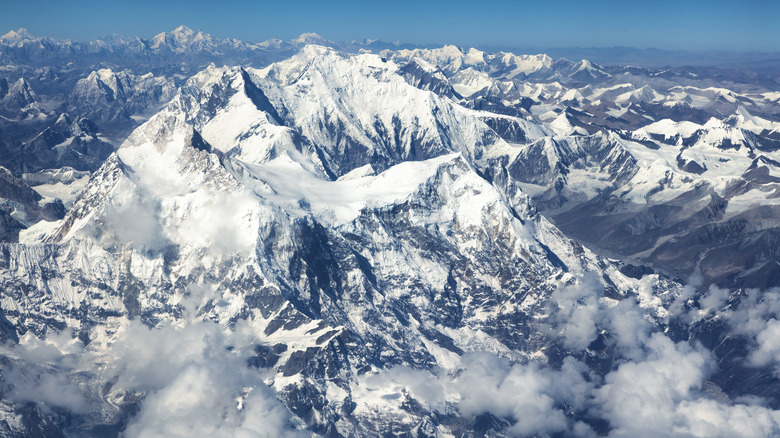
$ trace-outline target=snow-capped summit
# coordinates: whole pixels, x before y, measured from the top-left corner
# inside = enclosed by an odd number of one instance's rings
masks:
[[[185,40],[190,38],[196,33],[191,29],[184,25],[180,25],[170,33],[179,40]]]
[[[668,139],[677,137],[682,138],[688,138],[701,129],[702,129],[702,125],[697,124],[693,122],[687,121],[676,122],[670,119],[664,119],[644,126],[641,130],[651,134],[656,134]]]
[[[732,116],[725,119],[723,123],[757,134],[761,134],[765,132],[769,135],[780,132],[780,123],[767,120],[750,114],[744,106],[740,105]]]
[[[567,78],[583,83],[589,83],[605,79],[611,77],[611,74],[606,72],[604,68],[595,64],[589,60],[583,59],[578,62],[574,62],[564,59],[560,59],[554,62],[553,68],[558,72],[560,77]]]
[[[22,77],[9,86],[6,93],[0,100],[0,114],[12,120],[25,120],[29,121],[40,120],[45,120],[48,116],[40,98],[26,79]]]
[[[636,104],[643,103],[649,103],[661,100],[664,97],[649,86],[646,85],[636,90],[629,91],[616,97],[614,101],[617,105],[626,106],[632,103]]]
[[[403,160],[425,159],[451,152],[460,152],[469,157],[480,157],[492,149],[499,150],[507,147],[501,138],[480,119],[479,115],[456,104],[450,100],[410,85],[399,74],[399,66],[391,62],[384,62],[379,56],[370,54],[346,55],[316,46],[309,46],[294,57],[255,72],[260,79],[266,79],[273,82],[262,82],[264,92],[279,113],[321,152],[316,155],[324,159],[323,166],[336,177],[369,163],[379,172]],[[527,135],[532,136],[538,135],[530,126]]]
[[[401,66],[398,72],[403,75],[407,82],[416,87],[425,90],[432,91],[433,93],[451,98],[457,98],[457,95],[449,79],[438,67],[420,58],[413,58],[405,65]]]
[[[87,77],[77,83],[74,93],[82,95],[85,101],[95,102],[99,100],[98,94],[103,95],[109,102],[117,99],[121,99],[125,98],[125,87],[129,80],[128,75],[122,72],[116,73],[110,69],[104,68],[90,73]]]
[[[304,33],[290,41],[293,45],[306,45],[310,44],[317,45],[328,46],[332,44],[332,42],[319,35],[315,33]]]
[[[171,32],[164,32],[157,35],[150,40],[150,48],[155,51],[170,51],[176,53],[184,53],[190,51],[196,52],[200,51],[211,52],[216,51],[217,42],[212,36],[201,31],[194,31],[182,24]]]
[[[27,40],[31,40],[35,38],[31,35],[30,35],[26,28],[21,28],[16,31],[12,30],[1,36],[0,37],[0,43],[11,45],[17,44],[21,42]]]
[[[549,70],[554,62],[548,55],[517,55],[501,52],[494,54],[489,54],[473,48],[464,51],[462,48],[452,45],[446,45],[441,48],[431,49],[400,50],[383,54],[398,62],[407,62],[414,58],[420,58],[438,67],[449,75],[454,75],[463,70],[470,69],[487,73],[492,77],[511,78],[528,75]]]
[[[572,120],[568,111],[564,111],[557,117],[553,121],[549,122],[549,126],[555,131],[557,135],[564,137],[574,135],[588,135],[588,131],[584,128],[573,125]]]
[[[79,80],[75,85],[71,93],[72,111],[80,110],[82,114],[100,123],[111,123],[123,120],[127,123],[134,123],[128,116],[128,110],[141,116],[151,110],[157,110],[174,96],[176,92],[176,88],[172,79],[156,76],[151,73],[143,75],[134,75],[126,71],[116,71],[106,68],[90,72],[85,78]]]
[[[25,78],[20,78],[10,86],[6,95],[3,100],[6,104],[11,103],[21,108],[26,106],[39,100],[37,95],[29,83]]]
[[[501,77],[511,78],[523,75],[527,76],[536,73],[550,69],[553,64],[553,59],[546,54],[528,55],[518,55],[503,53],[497,53],[493,59],[493,63],[499,59],[505,70]]]
[[[181,94],[172,104],[176,111],[181,111],[215,148],[248,162],[262,162],[277,156],[283,151],[296,149],[308,155],[325,177],[334,179],[368,164],[380,172],[402,161],[426,159],[453,152],[461,152],[470,157],[479,157],[494,146],[502,148],[503,141],[474,113],[430,92],[419,89],[404,80],[397,65],[370,54],[345,55],[323,47],[309,45],[293,57],[262,70],[208,67],[186,83]]]

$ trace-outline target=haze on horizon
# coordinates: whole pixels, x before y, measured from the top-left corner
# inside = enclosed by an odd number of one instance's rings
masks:
[[[77,3],[42,0],[8,3],[0,20],[0,34],[23,27],[35,35],[82,40],[94,39],[109,34],[148,37],[184,24],[222,38],[230,37],[250,41],[261,41],[274,38],[289,40],[305,32],[314,32],[333,41],[362,40],[366,38],[417,44],[537,48],[573,47],[626,47],[697,51],[710,50],[780,52],[780,30],[775,21],[780,15],[780,3],[768,0],[748,0],[740,2],[717,0],[665,0],[640,3],[604,0],[582,1],[533,2],[498,0],[477,3],[463,0],[418,2],[406,0],[392,2],[361,2],[350,0],[323,2],[296,0],[281,2],[226,0],[219,2],[201,0],[139,1],[117,3],[93,0],[81,1]]]

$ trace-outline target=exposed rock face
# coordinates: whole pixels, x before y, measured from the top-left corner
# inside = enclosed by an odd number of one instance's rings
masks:
[[[45,129],[29,141],[20,144],[16,147],[10,147],[2,148],[3,156],[0,161],[3,165],[16,174],[37,172],[46,169],[61,168],[66,166],[79,170],[96,170],[114,150],[113,146],[100,136],[94,123],[84,118],[72,121],[68,115],[64,113],[54,125]]]
[[[16,242],[20,231],[28,226],[41,221],[55,221],[61,219],[65,213],[65,208],[61,201],[55,200],[43,203],[43,198],[23,181],[13,176],[8,169],[0,167],[0,241],[11,242]]]
[[[130,117],[134,115],[144,115],[147,111],[167,102],[175,95],[176,89],[172,80],[164,77],[157,77],[152,74],[140,75],[134,75],[127,72],[116,72],[109,69],[101,69],[92,72],[85,78],[80,80],[75,84],[70,101],[71,111],[79,112],[102,126],[108,125],[119,127],[124,125],[133,126],[134,122]]]

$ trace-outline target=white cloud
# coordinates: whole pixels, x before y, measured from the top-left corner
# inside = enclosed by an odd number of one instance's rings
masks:
[[[523,366],[512,366],[506,361],[489,354],[473,354],[464,356],[461,365],[464,369],[459,377],[453,383],[460,396],[458,407],[463,415],[473,416],[488,412],[498,416],[515,418],[516,422],[510,429],[514,433],[525,435],[560,432],[567,429],[567,419],[562,411],[554,407],[555,401],[549,393],[554,383],[549,375],[533,365]]]
[[[106,380],[113,374],[118,378],[112,391],[130,391],[146,394],[140,406],[140,411],[130,422],[125,432],[128,437],[210,436],[215,437],[251,436],[268,437],[297,435],[291,426],[291,415],[265,383],[259,371],[247,367],[247,352],[251,350],[248,345],[234,345],[234,341],[244,342],[249,339],[240,325],[234,332],[208,321],[195,322],[181,326],[165,325],[151,329],[131,320],[126,329],[109,348],[108,356],[109,370]]]
[[[362,385],[373,388],[381,388],[386,393],[399,393],[405,390],[416,400],[422,403],[427,409],[443,412],[446,408],[446,402],[451,398],[451,394],[447,394],[447,389],[436,372],[441,370],[428,371],[424,370],[416,370],[406,366],[396,366],[382,372],[368,376],[361,382]]]
[[[45,340],[41,340],[29,333],[20,338],[20,344],[10,347],[2,346],[2,354],[5,358],[5,363],[2,369],[2,383],[9,386],[4,396],[8,399],[17,402],[30,402],[35,403],[45,410],[54,407],[66,409],[74,413],[87,413],[90,407],[86,390],[79,385],[78,381],[72,379],[70,373],[75,364],[73,354],[83,352],[83,344],[72,337],[70,329],[59,333],[53,333]]]
[[[476,352],[464,354],[452,369],[417,370],[401,366],[359,378],[352,394],[356,403],[390,409],[388,415],[407,415],[400,406],[407,394],[427,409],[445,414],[459,413],[469,419],[488,412],[511,422],[504,433],[520,436],[596,436],[591,427],[578,419],[606,420],[611,436],[649,437],[654,436],[779,436],[780,412],[763,406],[761,399],[714,400],[704,388],[705,381],[718,366],[711,352],[687,342],[674,342],[662,333],[652,333],[653,325],[637,302],[629,298],[616,303],[600,300],[597,285],[586,283],[556,290],[549,331],[579,355],[601,330],[608,330],[616,345],[616,368],[601,378],[582,361],[568,356],[557,369],[540,362],[513,363],[492,353]],[[301,433],[293,417],[263,380],[267,376],[245,366],[258,337],[245,323],[231,329],[194,317],[203,293],[212,290],[205,284],[200,291],[196,287],[181,320],[151,329],[136,321],[117,319],[118,333],[99,337],[86,349],[70,332],[52,334],[44,341],[29,335],[22,338],[21,345],[3,351],[15,361],[3,370],[7,400],[36,403],[43,408],[60,407],[75,413],[95,412],[94,390],[72,377],[80,370],[97,370],[99,382],[109,382],[107,398],[116,401],[125,392],[142,396],[138,413],[128,420],[126,437],[185,436],[289,436]],[[753,347],[748,365],[780,367],[780,293],[749,291],[735,308],[724,307],[729,293],[713,287],[699,302],[709,315],[730,323],[734,335],[746,337]],[[373,391],[375,397],[367,400],[358,398]]]
[[[689,396],[691,390],[701,385],[707,373],[711,359],[707,353],[701,349],[695,349],[684,343],[675,344],[668,338],[660,334],[653,334],[646,345],[649,350],[647,359],[641,362],[628,362],[622,365],[615,371],[607,375],[605,385],[598,389],[596,397],[596,410],[616,428],[615,435],[638,436],[662,436],[670,431],[675,424],[675,405]]]
[[[748,290],[741,294],[739,304],[734,308],[726,310],[720,314],[726,319],[737,334],[754,336],[764,330],[766,322],[773,318],[780,319],[780,289],[775,288],[767,291],[754,290]]]
[[[738,404],[729,406],[709,399],[700,399],[692,401],[683,401],[677,408],[677,414],[684,419],[684,424],[680,429],[681,435],[686,434],[698,437],[765,437],[776,436],[780,431],[780,412],[763,407]]]
[[[148,249],[157,251],[162,249],[169,244],[159,220],[159,212],[160,208],[159,201],[140,191],[132,190],[126,190],[120,197],[112,198],[106,208],[105,217],[106,225],[120,243],[125,243],[136,249]]]
[[[45,411],[55,407],[77,414],[93,413],[107,406],[99,406],[107,400],[122,400],[125,393],[141,396],[140,409],[129,421],[123,436],[132,437],[172,437],[179,436],[256,437],[297,436],[301,434],[293,425],[293,417],[263,380],[265,376],[260,370],[249,368],[246,361],[257,338],[246,325],[238,324],[232,331],[209,321],[179,321],[178,325],[163,323],[160,327],[151,329],[136,321],[122,320],[122,326],[110,342],[96,340],[86,348],[68,332],[50,334],[46,340],[40,340],[31,335],[22,338],[20,345],[4,349],[3,355],[10,359],[2,371],[5,399],[14,402],[32,402]]]
[[[599,316],[598,290],[603,288],[593,275],[585,275],[583,282],[557,288],[551,295],[551,301],[555,306],[554,312],[555,316],[555,329],[562,338],[564,346],[570,349],[579,350],[585,349],[597,337],[597,323]]]
[[[454,409],[468,418],[488,412],[513,422],[505,433],[521,436],[538,435],[594,436],[596,432],[576,418],[602,419],[609,424],[610,436],[653,437],[659,436],[700,437],[718,436],[727,437],[777,436],[780,432],[780,412],[761,405],[761,399],[714,400],[704,388],[705,380],[718,368],[714,355],[698,344],[673,341],[663,333],[651,333],[652,325],[636,301],[626,299],[611,307],[591,300],[596,289],[585,287],[559,289],[555,294],[557,312],[552,319],[565,325],[566,331],[584,327],[586,333],[578,337],[548,326],[548,333],[563,333],[559,339],[573,348],[583,347],[594,335],[594,330],[608,329],[617,346],[617,368],[601,378],[580,361],[572,357],[565,358],[560,369],[553,369],[540,363],[515,364],[489,353],[472,353],[464,355],[453,370],[432,372],[397,368],[379,373],[375,384],[391,380],[395,391],[404,390],[431,410]],[[773,319],[759,325],[764,318],[780,309],[779,296],[745,297],[746,309],[738,309],[725,315],[726,319],[746,323],[740,330],[755,335],[757,348],[750,357],[755,365],[780,363],[780,321]],[[713,287],[703,301],[705,308],[721,314],[729,293]],[[575,316],[573,323],[560,315]]]
[[[712,284],[708,289],[708,293],[699,300],[702,310],[716,312],[724,306],[730,294],[730,290],[720,288]]]
[[[511,419],[513,423],[508,430],[510,434],[520,436],[538,435],[543,436],[563,432],[568,436],[590,436],[594,433],[586,424],[572,421],[560,407],[559,402],[565,400],[569,406],[579,409],[586,407],[592,388],[583,375],[587,370],[587,366],[568,357],[560,371],[554,371],[535,364],[512,364],[507,360],[490,353],[479,352],[464,355],[455,370],[433,372],[397,367],[382,371],[361,381],[361,385],[371,386],[374,391],[384,389],[381,393],[406,392],[428,409],[444,413],[453,408],[468,419],[486,413]],[[388,404],[388,398],[375,398],[375,403]],[[403,398],[390,398],[399,404]]]
[[[649,320],[645,318],[645,314],[633,299],[628,298],[621,301],[615,306],[606,310],[606,324],[615,340],[622,355],[630,359],[640,359],[644,354],[644,346],[648,339],[651,328],[651,324]]]
[[[73,413],[80,414],[88,412],[89,404],[85,393],[76,382],[71,379],[69,375],[56,367],[26,363],[21,364],[17,363],[3,371],[3,380],[11,385],[10,394],[6,394],[5,397],[16,402],[33,402],[45,409],[53,407],[63,408]]]
[[[661,334],[654,334],[647,340],[648,354],[645,360],[637,362],[627,362],[605,377],[606,383],[596,391],[594,411],[609,421],[613,428],[610,436],[650,437],[660,436],[699,437],[761,437],[776,436],[780,431],[780,412],[759,406],[736,403],[724,403],[709,398],[700,390],[704,381],[715,366],[711,353],[700,347],[693,347],[684,342],[675,343]]]
[[[757,366],[777,365],[780,364],[780,321],[772,317],[770,320],[766,322],[764,328],[755,337],[759,347],[750,354],[749,359],[750,363]]]
[[[774,367],[776,373],[780,374],[780,289],[775,288],[767,291],[753,290],[748,290],[739,295],[739,302],[733,306],[718,312],[717,316],[728,322],[732,331],[728,336],[737,337],[744,337],[748,346],[752,348],[747,358],[747,365],[758,367]],[[728,293],[717,289],[717,293],[720,297],[728,296]]]

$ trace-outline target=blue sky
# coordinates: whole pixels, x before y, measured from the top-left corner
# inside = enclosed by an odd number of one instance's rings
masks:
[[[290,39],[304,32],[315,32],[332,40],[347,40],[369,38],[425,44],[452,43],[467,46],[546,47],[604,47],[623,46],[694,50],[780,51],[780,0],[745,0],[609,1],[605,0],[513,1],[407,1],[338,0],[326,1],[278,0],[274,1],[202,0],[69,1],[33,0],[1,0],[0,33],[26,26],[32,34],[84,40],[110,33],[147,37],[183,24],[218,36],[260,41],[272,38]]]

